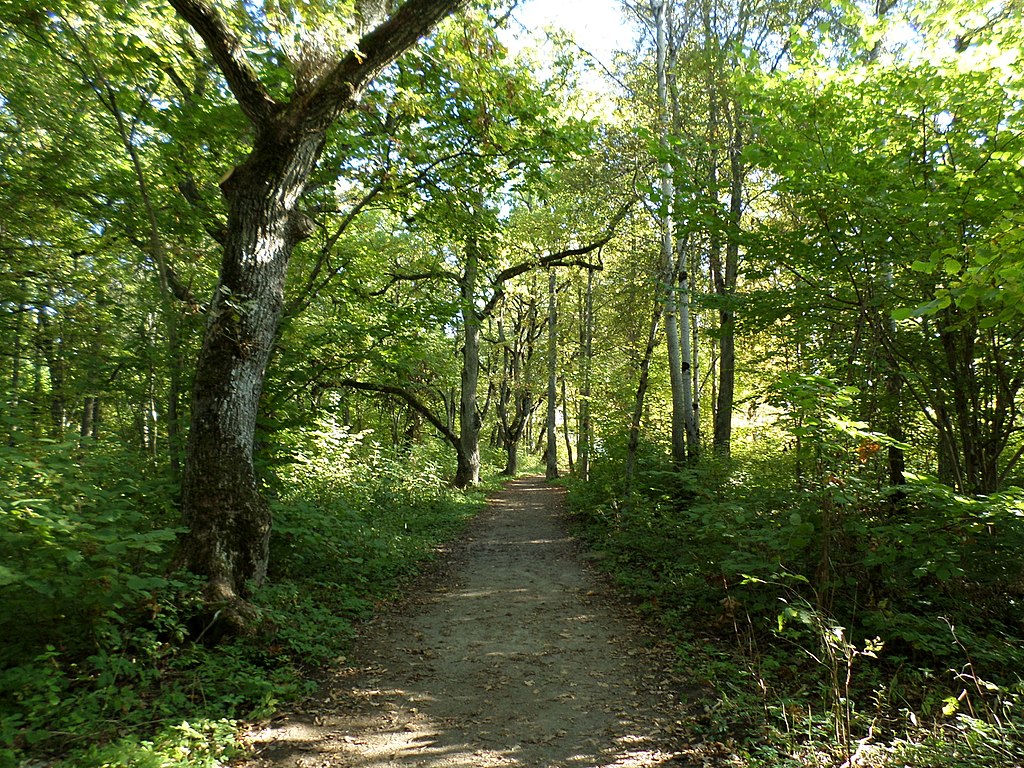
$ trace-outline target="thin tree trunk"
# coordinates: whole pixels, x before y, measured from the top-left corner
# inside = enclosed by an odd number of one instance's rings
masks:
[[[38,326],[40,350],[49,373],[50,391],[49,395],[50,438],[59,441],[63,439],[66,416],[65,373],[62,341],[54,339],[54,334],[51,328],[47,306],[42,306],[38,315]],[[53,287],[48,285],[46,292],[48,306],[53,294]]]
[[[476,288],[479,270],[480,251],[478,243],[471,238],[466,244],[466,265],[460,284],[464,337],[460,398],[459,445],[457,471],[453,484],[460,489],[478,484],[480,464],[479,437],[482,425],[477,405],[477,393],[479,381],[481,319],[475,305]]]
[[[578,474],[585,481],[589,480],[592,438],[590,399],[592,390],[593,326],[593,293],[594,269],[588,269],[582,321],[581,388],[579,412],[578,459]]]
[[[44,391],[43,382],[43,370],[45,358],[44,348],[46,343],[46,323],[44,315],[46,311],[45,305],[36,310],[33,363],[33,400],[31,408],[32,435],[36,440],[42,436],[43,423],[44,419],[43,412]]]
[[[570,474],[575,474],[575,463],[573,453],[573,444],[571,438],[569,420],[569,406],[567,396],[567,386],[564,376],[561,381],[561,397],[563,421],[563,437],[566,448],[568,466]]]
[[[713,442],[713,450],[720,455],[728,457],[731,451],[732,421],[735,396],[735,313],[731,303],[737,286],[739,259],[739,236],[742,217],[744,169],[742,163],[742,138],[738,124],[737,108],[735,106],[730,112],[734,123],[729,150],[730,184],[730,204],[728,216],[729,229],[726,241],[724,272],[721,268],[714,270],[715,289],[722,303],[719,312],[719,376],[718,399],[715,415]]]
[[[886,333],[890,340],[888,344],[882,344],[885,351],[885,375],[887,402],[887,435],[895,441],[902,443],[905,439],[902,402],[903,390],[903,379],[899,363],[893,351],[898,332],[897,322],[888,314],[884,319]],[[905,471],[906,467],[904,451],[896,445],[889,445],[887,451],[887,460],[890,485],[898,488],[906,484]],[[892,265],[888,264],[884,274],[885,289],[891,289],[895,282]],[[898,505],[902,500],[903,492],[899,490],[893,501]]]
[[[93,404],[96,398],[93,396],[89,395],[84,397],[83,401],[82,416],[80,423],[80,437],[85,438],[90,437],[93,432],[93,414],[94,416]]]
[[[556,425],[557,403],[557,317],[556,272],[553,268],[549,270],[548,305],[548,344],[547,367],[548,380],[547,387],[546,442],[545,454],[546,462],[546,478],[550,480],[559,477]]]
[[[14,326],[11,375],[10,380],[11,386],[10,393],[11,417],[8,436],[8,445],[12,446],[16,445],[19,426],[22,417],[21,411],[21,370],[23,345],[22,338],[23,330],[26,323],[25,319],[28,315],[28,306],[26,302],[27,287],[24,278],[19,283],[19,293],[20,297]]]
[[[690,317],[690,295],[688,267],[686,261],[686,251],[687,239],[683,238],[677,243],[677,256],[676,273],[678,277],[677,305],[679,316],[680,362],[679,360],[681,380],[680,384],[683,407],[682,421],[685,434],[686,458],[693,459],[699,455],[699,426],[694,395],[692,371],[692,362],[693,356],[691,344],[692,335]]]
[[[671,5],[668,0],[651,0],[651,9],[655,16],[657,49],[657,85],[659,108],[659,142],[664,158],[661,169],[661,226],[662,278],[665,294],[665,324],[672,399],[671,441],[673,462],[677,467],[682,465],[697,452],[697,438],[693,402],[688,284],[685,262],[685,247],[674,243],[673,220],[675,197],[669,142],[672,120],[668,89],[668,34]]]
[[[690,317],[691,363],[691,375],[693,420],[697,434],[695,444],[699,445],[700,440],[701,420],[700,402],[701,398],[700,381],[699,346],[700,330],[698,320],[698,315],[691,313]],[[692,269],[687,272],[692,276]]]
[[[675,197],[669,142],[671,123],[667,79],[668,32],[670,3],[666,0],[651,0],[651,9],[655,18],[657,91],[659,107],[659,143],[663,158],[660,170],[660,207],[662,283],[665,297],[665,323],[672,401],[671,442],[673,462],[679,467],[686,461],[686,448],[685,407],[676,285],[673,225],[673,212]]]
[[[639,368],[638,384],[635,396],[628,441],[625,465],[625,484],[624,495],[627,499],[631,496],[634,483],[640,432],[645,408],[646,392],[648,388],[650,367],[656,346],[659,327],[663,310],[663,306],[661,300],[656,300],[650,323],[647,343]]]

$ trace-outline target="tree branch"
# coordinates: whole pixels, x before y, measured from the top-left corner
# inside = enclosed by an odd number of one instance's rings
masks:
[[[456,283],[460,277],[456,274],[446,270],[431,270],[420,273],[412,273],[404,274],[392,273],[387,283],[384,287],[369,293],[367,296],[372,297],[379,297],[384,295],[393,287],[401,282],[414,282],[422,280],[442,278]]]
[[[261,127],[267,123],[279,106],[266,89],[245,52],[242,42],[208,0],[169,0],[170,5],[175,9],[179,16],[191,26],[203,40],[217,65],[220,69],[243,112],[256,126]]]
[[[435,415],[433,411],[411,393],[399,386],[366,382],[350,379],[344,379],[336,383],[340,386],[363,391],[367,391],[393,395],[402,399],[412,408],[425,417],[442,435],[458,451],[459,443],[459,438],[450,428]]]
[[[302,121],[308,121],[315,126],[328,126],[339,113],[354,106],[366,86],[385,68],[442,20],[462,7],[468,0],[406,0],[390,18],[367,34],[359,42],[357,50],[350,52],[340,61],[307,93],[297,95],[291,106],[292,113]],[[191,0],[170,0],[176,4]]]
[[[494,293],[481,312],[481,317],[486,317],[493,311],[504,295],[503,287],[506,282],[537,267],[553,267],[580,266],[591,269],[599,268],[597,266],[583,261],[578,258],[601,248],[613,238],[617,227],[641,197],[634,195],[616,214],[609,223],[605,233],[601,238],[587,245],[568,249],[545,255],[533,260],[522,262],[499,272],[492,281]]]

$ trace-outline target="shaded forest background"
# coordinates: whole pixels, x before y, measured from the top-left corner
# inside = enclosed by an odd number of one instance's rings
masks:
[[[392,14],[372,3],[82,2],[39,5],[0,1],[0,387],[0,763],[55,760],[57,765],[216,765],[237,753],[239,726],[312,689],[308,671],[343,654],[354,624],[401,590],[438,543],[455,535],[501,476],[540,470],[567,483],[574,522],[606,568],[678,648],[680,666],[709,692],[689,729],[740,765],[1003,766],[1023,762],[1021,679],[1024,583],[1024,397],[1024,99],[1020,4],[670,0],[623,4],[642,32],[615,61],[600,95],[587,86],[594,63],[565,36],[552,34],[544,50],[507,51],[516,16],[506,3],[407,2]],[[306,177],[240,247],[244,192],[262,145],[287,146],[295,124]],[[209,419],[236,391],[249,398],[251,425],[202,443]],[[220,573],[199,554],[206,524],[249,565]],[[278,289],[256,285],[273,262]],[[413,35],[414,11],[436,15]]]

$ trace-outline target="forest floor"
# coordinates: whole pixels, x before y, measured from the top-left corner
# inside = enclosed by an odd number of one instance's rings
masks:
[[[495,766],[610,768],[705,765],[701,745],[687,744],[685,711],[699,700],[700,692],[672,673],[673,656],[593,571],[586,555],[564,529],[563,490],[534,477],[515,480],[493,497],[483,512],[404,601],[363,628],[352,657],[326,673],[322,693],[288,715],[252,731],[248,737],[255,751],[245,768],[488,768]]]

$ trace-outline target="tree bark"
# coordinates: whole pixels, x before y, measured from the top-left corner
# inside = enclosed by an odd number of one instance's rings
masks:
[[[209,580],[209,598],[228,601],[249,594],[249,583],[259,586],[267,574],[271,520],[269,507],[259,492],[253,462],[253,444],[262,385],[281,316],[287,265],[293,247],[307,232],[295,207],[317,159],[323,136],[310,131],[302,140],[280,141],[264,132],[249,158],[221,185],[229,206],[228,230],[218,287],[211,302],[203,345],[198,360],[192,395],[192,414],[183,484],[183,510],[188,531],[182,544],[187,567]]]
[[[735,311],[731,303],[735,296],[738,278],[740,229],[743,210],[743,192],[745,172],[742,161],[743,140],[739,123],[738,106],[734,105],[732,109],[727,111],[732,122],[728,154],[730,175],[728,225],[725,249],[725,260],[724,271],[719,264],[714,271],[715,290],[721,303],[719,313],[719,380],[713,439],[713,451],[728,458],[731,451],[732,421],[735,396],[735,369],[736,365],[735,342]]]

